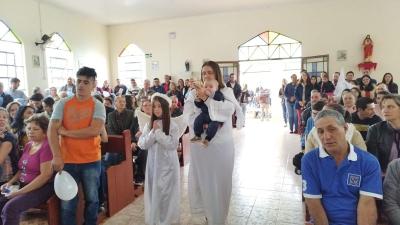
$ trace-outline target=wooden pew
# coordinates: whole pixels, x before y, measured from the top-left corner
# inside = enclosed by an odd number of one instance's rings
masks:
[[[102,152],[119,153],[123,154],[123,161],[119,164],[111,166],[106,170],[107,176],[108,189],[107,198],[107,216],[111,217],[134,200],[133,170],[132,159],[132,153],[130,145],[131,136],[129,130],[125,130],[122,135],[109,135],[108,143],[102,143]],[[60,201],[54,194],[49,200],[36,208],[48,211],[47,212],[48,225],[60,225]],[[79,185],[79,193],[78,191],[79,199],[77,209],[77,224],[83,224],[84,218],[84,196],[81,185]],[[105,215],[100,213],[99,215],[97,224],[104,220]]]
[[[125,130],[122,135],[108,135],[108,143],[102,143],[102,152],[104,153],[108,152],[113,153],[121,153],[123,156],[123,161],[119,164],[111,166],[106,170],[108,187],[107,200],[108,209],[107,212],[107,216],[111,217],[116,213],[132,202],[133,202],[134,198],[133,171],[132,155],[131,144],[131,135],[129,130]]]

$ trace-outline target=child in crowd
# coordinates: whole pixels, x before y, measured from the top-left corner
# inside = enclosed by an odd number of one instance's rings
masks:
[[[180,134],[177,124],[171,118],[169,109],[171,104],[171,100],[166,94],[153,94],[152,101],[152,110],[151,121],[145,125],[142,135],[139,133],[140,137],[137,145],[142,149],[148,149],[144,197],[145,213],[145,223],[151,225],[164,225],[179,224],[180,214],[180,168],[178,156],[176,151],[179,143]]]
[[[201,99],[196,99],[194,103],[197,107],[201,109],[201,113],[195,118],[194,125],[194,130],[195,136],[191,140],[191,142],[202,142],[203,146],[208,146],[208,144],[215,135],[220,125],[223,125],[223,122],[216,121],[212,121],[209,114],[208,108],[204,101],[200,100]],[[224,101],[224,97],[222,93],[218,89],[218,81],[214,80],[206,80],[203,85],[207,92],[206,94],[210,97],[217,101]],[[204,131],[204,125],[207,124],[208,126],[206,130],[206,136],[204,140],[201,139],[201,135]]]

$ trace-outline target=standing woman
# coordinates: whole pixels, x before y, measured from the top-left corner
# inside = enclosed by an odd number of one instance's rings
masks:
[[[285,93],[284,95],[285,88],[287,84],[287,80],[285,79],[286,78],[282,79],[282,85],[279,91],[279,96],[281,99],[281,103],[283,115],[284,120],[285,124],[284,127],[288,126],[287,125],[287,123],[288,119],[286,106],[285,101],[286,103],[285,98]]]
[[[247,86],[247,84],[244,84],[244,86],[241,92],[241,94],[239,98],[239,102],[242,109],[242,112],[244,116],[245,119],[246,116],[246,110],[248,102],[248,98],[250,97],[249,92]]]
[[[321,94],[326,94],[329,96],[327,97],[333,96],[334,90],[335,92],[335,87],[331,81],[329,80],[329,76],[325,71],[321,73],[322,80],[320,86],[321,90]]]
[[[385,83],[387,86],[390,93],[394,94],[398,94],[398,86],[397,84],[393,82],[393,77],[391,73],[385,73],[382,80],[382,83]]]
[[[302,70],[301,73],[301,77],[299,82],[297,85],[295,92],[296,102],[295,104],[297,116],[297,121],[299,128],[302,124],[301,123],[301,114],[309,101],[310,101],[311,93],[312,88],[310,78],[306,70]]]
[[[187,88],[185,87],[184,80],[179,78],[178,83],[177,89],[180,94],[180,100],[178,97],[179,102],[181,105],[182,107],[184,104],[184,97],[187,91]]]
[[[375,98],[374,93],[375,86],[372,82],[371,77],[369,75],[365,75],[361,77],[363,78],[362,79],[360,84],[361,96],[363,97],[367,97],[373,99]]]
[[[221,73],[218,64],[213,61],[207,61],[202,66],[201,74],[203,81],[208,80],[217,80],[219,84],[218,88],[224,96],[225,101],[216,101],[207,96],[204,88],[198,86],[188,94],[187,100],[185,101],[184,114],[188,120],[190,136],[194,136],[193,125],[193,121],[200,113],[200,109],[194,106],[194,101],[197,97],[204,101],[208,108],[211,119],[215,121],[220,121],[224,123],[218,130],[216,135],[209,143],[206,148],[198,143],[190,143],[191,155],[191,161],[189,171],[188,186],[189,200],[191,208],[192,214],[198,216],[206,216],[209,225],[221,225],[225,224],[228,213],[232,189],[232,177],[234,162],[234,144],[232,122],[232,115],[236,111],[237,120],[236,124],[239,129],[243,126],[243,116],[240,106],[236,100],[232,89],[225,87]]]
[[[317,76],[313,75],[310,79],[311,87],[312,90],[316,90],[320,91],[320,85],[318,83]]]

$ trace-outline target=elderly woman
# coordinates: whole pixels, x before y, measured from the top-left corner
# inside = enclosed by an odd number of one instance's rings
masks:
[[[387,95],[383,96],[380,105],[383,116],[385,120],[375,124],[369,128],[366,140],[367,148],[369,152],[377,157],[380,163],[383,175],[386,171],[388,164],[393,160],[399,158],[400,144],[400,95]]]
[[[50,181],[53,174],[51,166],[52,154],[50,147],[48,143],[46,134],[49,121],[48,118],[42,115],[34,115],[27,120],[27,132],[29,140],[25,147],[18,164],[18,172],[6,183],[1,186],[1,191],[6,194],[0,197],[1,220],[1,224],[14,225],[18,225],[19,223],[21,213],[30,208],[37,206],[46,201],[54,194],[53,185]],[[10,186],[19,181],[20,185],[19,189],[10,192]]]
[[[228,213],[232,189],[232,177],[234,162],[234,144],[232,122],[232,115],[236,110],[237,122],[237,128],[243,127],[243,116],[241,108],[234,95],[232,89],[225,86],[219,65],[213,61],[207,61],[202,66],[201,72],[202,80],[214,80],[218,81],[218,88],[224,96],[225,101],[217,101],[207,95],[205,88],[199,85],[194,85],[195,89],[190,92],[186,101],[185,100],[184,114],[188,119],[190,136],[194,136],[193,123],[195,119],[200,113],[200,109],[196,107],[194,103],[195,99],[202,99],[208,108],[210,118],[215,121],[222,121],[224,125],[219,128],[215,137],[209,142],[208,146],[204,146],[198,143],[190,143],[191,157],[191,161],[189,171],[188,189],[190,206],[195,219],[199,219],[199,216],[206,216],[209,225],[220,225],[225,224]]]

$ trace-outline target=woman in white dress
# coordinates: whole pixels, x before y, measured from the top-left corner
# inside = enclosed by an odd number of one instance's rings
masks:
[[[190,205],[193,217],[205,216],[208,221],[208,225],[220,225],[225,224],[228,213],[232,189],[232,177],[234,162],[234,147],[232,121],[232,115],[236,110],[237,122],[237,128],[243,127],[244,118],[240,106],[235,97],[231,88],[225,87],[218,64],[212,61],[208,61],[203,64],[201,74],[203,80],[217,80],[219,84],[219,90],[224,94],[225,101],[216,101],[206,95],[204,88],[196,85],[196,88],[190,92],[186,101],[185,100],[184,114],[188,120],[190,135],[194,137],[193,124],[196,117],[200,113],[200,109],[194,106],[194,101],[197,97],[204,101],[208,108],[209,114],[212,121],[220,121],[224,123],[219,129],[216,134],[207,147],[197,143],[190,143],[191,158],[189,172],[188,188]]]
[[[170,99],[165,95],[158,94],[152,98],[152,114],[150,123],[146,124],[140,137],[137,145],[142,149],[148,149],[144,197],[145,213],[145,223],[151,225],[165,225],[178,224],[180,217],[180,169],[178,156],[176,151],[179,143],[180,136],[177,125],[171,120],[169,111]]]

